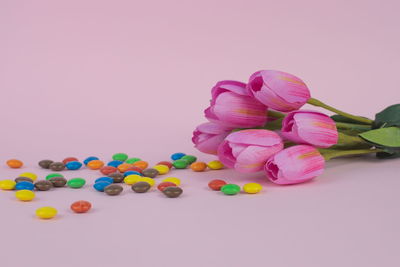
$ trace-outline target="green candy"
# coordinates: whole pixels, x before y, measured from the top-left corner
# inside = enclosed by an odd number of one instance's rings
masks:
[[[222,185],[221,192],[222,192],[226,195],[235,195],[239,193],[241,189],[240,186],[239,186],[235,184],[227,184],[223,186]]]
[[[178,159],[180,160],[177,160],[173,162],[173,166],[177,169],[183,169],[187,168],[188,164],[188,162],[184,160]]]
[[[128,159],[128,155],[124,153],[117,153],[113,155],[112,158],[114,160],[122,161],[126,161]]]
[[[67,183],[67,185],[71,188],[80,188],[84,186],[86,182],[85,179],[81,178],[72,178],[74,179],[70,179]]]
[[[188,164],[192,164],[193,163],[197,160],[197,157],[190,155],[186,155],[184,156],[179,160],[183,160],[188,162]]]
[[[45,179],[48,180],[49,180],[54,177],[63,177],[64,179],[64,176],[62,174],[58,173],[52,173],[48,175],[47,175]]]
[[[125,162],[129,164],[132,164],[138,161],[142,161],[141,160],[140,158],[130,158],[125,161]]]

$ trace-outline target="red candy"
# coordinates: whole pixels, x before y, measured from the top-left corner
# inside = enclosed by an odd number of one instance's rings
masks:
[[[115,167],[109,166],[105,166],[101,168],[100,171],[101,173],[105,175],[109,175],[109,174],[117,172],[118,169]]]
[[[65,164],[69,163],[67,162],[75,161],[79,161],[77,158],[73,157],[69,157],[65,158],[62,162]]]
[[[208,183],[209,188],[211,188],[211,189],[216,191],[220,191],[221,187],[227,184],[225,181],[216,179],[217,180],[213,180]]]
[[[157,186],[158,190],[163,191],[165,188],[173,186],[175,186],[173,187],[178,186],[174,183],[170,182],[163,182],[161,183]]]
[[[143,170],[141,168],[134,166],[132,166],[128,168],[127,167],[126,171],[135,171],[141,173],[142,173]]]
[[[85,213],[90,210],[92,205],[91,204],[90,202],[81,200],[73,203],[70,208],[76,213]]]
[[[169,167],[170,170],[173,166],[173,164],[171,162],[167,161],[162,161],[156,164],[157,165],[165,165]]]

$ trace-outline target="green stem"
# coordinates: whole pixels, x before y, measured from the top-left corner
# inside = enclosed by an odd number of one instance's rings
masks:
[[[343,150],[323,149],[318,149],[319,151],[325,159],[327,161],[333,158],[341,157],[346,156],[355,156],[373,153],[381,152],[384,150],[378,149],[365,149],[347,150]]]
[[[307,102],[307,103],[315,106],[324,108],[335,113],[351,119],[365,124],[370,124],[370,126],[373,122],[373,120],[366,118],[358,116],[353,115],[339,110],[320,101],[314,98],[310,98]]]
[[[369,148],[372,146],[364,140],[358,136],[353,136],[345,134],[341,132],[338,132],[338,140],[337,144],[331,147],[330,149],[343,149],[350,148],[354,149],[359,148]]]
[[[279,118],[283,118],[287,115],[286,114],[276,111],[272,110],[268,110],[267,115],[268,117]]]
[[[360,124],[347,123],[341,122],[336,122],[336,126],[338,129],[349,130],[356,130],[362,132],[371,130],[371,126],[370,125]]]

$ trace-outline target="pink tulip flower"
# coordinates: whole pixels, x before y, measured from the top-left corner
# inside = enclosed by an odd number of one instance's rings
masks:
[[[232,129],[223,126],[212,122],[208,122],[200,125],[196,127],[195,131],[193,133],[192,141],[197,149],[203,153],[212,154],[216,155],[217,153],[218,146],[222,143],[226,136],[230,133]]]
[[[299,109],[305,104],[310,97],[310,93],[308,88],[304,82],[299,78],[288,73],[272,70],[264,70],[254,73],[250,78],[247,87],[249,94],[254,96],[258,100],[270,108],[278,111],[287,112]]]
[[[205,110],[205,116],[209,121],[218,123],[227,127],[236,128],[247,128],[259,126],[263,126],[267,120],[267,107],[252,97],[249,96],[245,84],[237,81],[220,81],[212,88],[212,98],[210,107]]]
[[[306,145],[297,145],[285,149],[277,153],[268,160],[264,168],[268,178],[274,183],[282,185],[302,183],[310,180],[322,174],[324,169],[325,161],[323,157],[316,148]]]
[[[221,162],[225,164],[227,167],[234,168],[240,172],[256,172],[261,170],[269,157],[282,150],[283,148],[283,141],[279,135],[272,131],[260,129],[251,129],[247,130],[244,130],[232,133],[228,135],[218,149],[218,156]]]
[[[299,144],[307,144],[323,148],[327,148],[338,143],[338,133],[335,122],[328,116],[320,112],[299,110],[289,113],[283,120],[281,133],[284,138]]]

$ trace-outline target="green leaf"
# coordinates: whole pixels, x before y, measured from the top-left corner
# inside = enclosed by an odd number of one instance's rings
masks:
[[[334,121],[338,122],[351,123],[358,124],[362,124],[364,123],[348,118],[341,115],[335,114],[336,115],[332,115],[331,117]],[[367,125],[369,124],[364,124]]]
[[[375,116],[375,120],[373,126],[375,128],[387,127],[396,126],[400,127],[400,104],[396,104],[386,108],[382,111],[376,114]]]
[[[400,152],[400,128],[396,127],[389,127],[387,128],[381,128],[372,130],[359,134],[359,136],[368,142],[379,148],[380,148],[390,153],[395,153]]]
[[[386,159],[399,158],[400,156],[400,152],[394,153],[382,152],[378,152],[377,154],[376,152],[376,157],[380,159]]]

